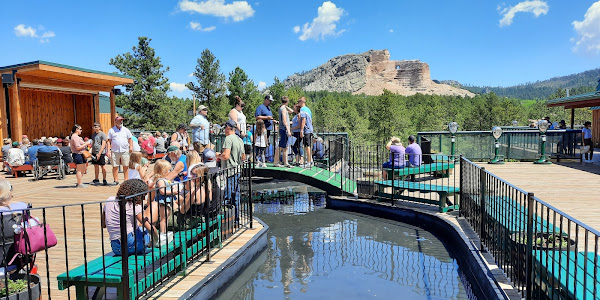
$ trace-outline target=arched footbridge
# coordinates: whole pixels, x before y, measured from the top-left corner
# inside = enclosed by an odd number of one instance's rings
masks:
[[[338,173],[331,171],[326,168],[314,167],[308,168],[296,167],[281,167],[271,164],[267,164],[267,167],[254,167],[254,175],[261,177],[270,177],[276,179],[290,180],[304,183],[320,189],[326,192],[330,195],[336,196],[346,194],[357,195],[357,183],[346,177],[345,177]]]

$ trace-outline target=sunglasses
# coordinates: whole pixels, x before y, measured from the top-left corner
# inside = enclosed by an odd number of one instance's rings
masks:
[[[243,108],[245,107],[245,104],[243,104],[239,105]]]

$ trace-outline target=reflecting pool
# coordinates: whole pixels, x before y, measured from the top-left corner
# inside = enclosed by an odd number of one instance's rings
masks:
[[[269,247],[223,291],[218,299],[365,299],[369,298],[390,299],[474,299],[455,259],[451,257],[445,247],[433,234],[411,225],[363,215],[325,209],[325,194],[309,187],[300,185],[283,189],[294,192],[292,197],[268,197],[274,193],[285,194],[271,185],[255,185],[265,196],[262,203],[255,203],[255,215],[271,227],[268,233]],[[290,186],[281,182],[275,186]]]

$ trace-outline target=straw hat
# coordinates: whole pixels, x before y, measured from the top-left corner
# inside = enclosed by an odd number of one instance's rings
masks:
[[[400,145],[402,144],[400,139],[399,138],[394,136],[394,137],[391,138],[391,144],[394,145]]]

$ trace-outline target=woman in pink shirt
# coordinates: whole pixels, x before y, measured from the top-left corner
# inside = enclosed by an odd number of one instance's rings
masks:
[[[87,143],[79,136],[82,132],[81,125],[75,124],[72,130],[70,141],[70,146],[72,153],[73,160],[76,165],[76,173],[77,183],[76,187],[82,188],[86,188],[88,186],[82,183],[82,178],[86,168],[86,161],[83,156],[83,152],[88,147],[89,141]]]

